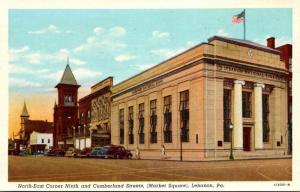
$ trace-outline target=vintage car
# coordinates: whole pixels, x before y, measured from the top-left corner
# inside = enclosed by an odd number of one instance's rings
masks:
[[[79,152],[79,150],[74,148],[75,147],[69,147],[64,156],[67,157],[76,157]]]
[[[97,147],[93,148],[89,156],[90,157],[95,158],[100,157],[98,154],[99,152],[102,148],[103,147]]]
[[[89,157],[92,151],[92,148],[85,148],[81,150],[76,156],[77,157],[81,157],[79,158],[84,157]]]
[[[61,149],[51,149],[47,154],[47,156],[64,156],[65,155],[65,151]]]
[[[18,155],[21,156],[28,156],[29,154],[29,150],[27,149],[23,149],[22,151],[21,149]]]
[[[126,150],[123,146],[115,145],[107,145],[100,149],[97,155],[98,157],[102,158],[106,158],[123,159],[131,159],[132,157],[132,153],[128,150]]]

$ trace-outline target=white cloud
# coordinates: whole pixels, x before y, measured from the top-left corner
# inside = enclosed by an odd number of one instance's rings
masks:
[[[126,34],[126,32],[125,28],[124,28],[120,26],[115,26],[116,27],[112,27],[110,30],[110,33],[115,36],[122,36]]]
[[[22,54],[30,50],[29,46],[26,45],[20,48],[15,48],[9,49],[9,61],[12,62],[19,61],[20,59],[20,54]]]
[[[185,50],[187,49],[185,48],[178,48],[176,49],[162,49],[152,50],[151,53],[155,55],[161,56],[167,58],[169,58],[178,54],[184,51]]]
[[[95,27],[97,28],[93,28],[95,29],[93,30],[95,34],[101,34],[103,32],[103,28],[99,27]]]
[[[78,68],[73,71],[74,73],[75,78],[81,79],[96,78],[102,75],[102,73],[94,70],[92,70],[85,68]]]
[[[155,38],[159,39],[168,38],[170,37],[170,34],[167,32],[153,31],[152,33],[152,37]]]
[[[58,71],[46,74],[40,77],[48,79],[52,79],[58,82],[61,78],[63,74],[63,70],[60,70]]]
[[[115,57],[115,61],[120,62],[122,62],[132,60],[136,58],[136,56],[135,55],[127,54],[122,54],[120,55],[119,55]]]
[[[88,47],[86,43],[84,43],[78,46],[79,47],[74,48],[74,52],[79,52],[87,50],[87,46]]]
[[[30,48],[26,45],[20,48],[11,49],[10,48],[9,53],[20,53],[28,51]]]
[[[59,63],[66,62],[68,57],[70,57],[70,51],[66,48],[62,48],[57,51],[53,53],[37,52],[30,52],[26,51],[30,48],[26,48],[26,45],[25,47],[18,49],[12,49],[9,51],[10,55],[10,61],[11,65],[14,62],[22,60],[23,64],[27,62],[31,64],[43,64],[51,62],[52,63]],[[83,65],[87,62],[74,57],[70,58],[70,63],[76,65]]]
[[[138,67],[139,70],[145,70],[150,68],[154,66],[156,64],[136,64],[135,67]]]
[[[127,47],[127,44],[113,40],[109,38],[105,39],[100,39],[94,36],[92,36],[87,38],[86,42],[85,42],[78,46],[73,49],[74,52],[80,52],[94,50],[98,50],[100,49],[108,51],[109,50],[122,49]]]
[[[33,31],[29,31],[28,34],[37,34],[35,35],[39,34],[52,33],[57,33],[55,34],[61,33],[60,31],[55,25],[51,24],[48,26],[48,27],[40,29],[40,30]]]
[[[48,25],[50,26],[37,30],[33,31],[29,31],[28,34],[33,35],[49,34],[53,34],[68,33],[72,33],[72,31],[70,30],[62,31],[56,26],[52,24]]]
[[[170,58],[179,54],[196,45],[197,45],[197,42],[193,41],[187,41],[185,46],[172,49],[167,49],[167,48],[151,50],[150,52],[151,54],[163,57],[166,59]]]
[[[229,36],[229,33],[225,32],[225,30],[223,29],[219,29],[217,33],[218,36],[222,36],[227,37]]]
[[[59,53],[66,55],[66,56],[70,54],[70,51],[67,49],[63,48],[59,50]]]
[[[79,65],[85,65],[86,63],[87,62],[77,59],[71,59],[69,60],[70,64]]]
[[[92,37],[90,37],[86,40],[88,41],[86,42],[91,44],[96,42],[97,41],[96,37],[91,36]]]
[[[25,57],[28,61],[29,63],[33,64],[37,64],[41,63],[41,59],[42,57],[40,53],[32,53],[25,56]]]
[[[10,77],[12,78],[9,78],[9,82],[11,86],[23,88],[28,87],[41,87],[41,84],[39,83],[26,80],[17,78]]]
[[[189,41],[186,43],[187,47],[192,47],[196,45],[198,43],[193,41]]]
[[[13,64],[9,64],[9,73],[12,74],[44,74],[48,72],[50,70],[46,69],[33,69],[25,67],[18,65]]]
[[[102,75],[102,73],[94,70],[92,70],[85,68],[79,68],[72,70],[72,71],[74,75],[76,80],[92,79],[97,78],[97,77]],[[46,74],[40,77],[50,79],[57,81],[59,81],[61,78],[63,74],[63,70],[59,70],[61,71],[58,71]]]

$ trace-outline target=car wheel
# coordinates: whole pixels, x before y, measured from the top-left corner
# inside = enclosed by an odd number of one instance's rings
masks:
[[[121,159],[120,155],[118,153],[116,156],[116,159]]]

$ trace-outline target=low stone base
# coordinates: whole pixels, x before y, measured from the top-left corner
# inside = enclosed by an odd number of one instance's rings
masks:
[[[187,150],[182,152],[182,160],[185,161],[199,161],[222,160],[229,160],[230,152],[230,150],[211,150],[204,152],[206,151],[194,150]],[[282,149],[265,149],[267,150],[248,151],[238,150],[234,150],[233,153],[234,159],[258,159],[279,158],[290,157],[292,156],[288,155],[286,150]],[[140,153],[140,159],[150,159],[173,160],[180,160],[180,150],[166,151],[165,155],[162,155],[160,150],[141,150]],[[135,151],[132,151],[133,157],[133,158],[137,158],[135,156]]]

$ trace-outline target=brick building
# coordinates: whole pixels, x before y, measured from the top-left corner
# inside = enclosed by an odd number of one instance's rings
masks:
[[[280,58],[285,64],[285,66],[288,71],[287,83],[288,89],[288,143],[289,141],[288,150],[289,154],[293,153],[292,152],[292,45],[290,44],[286,44],[276,48],[276,49],[280,51]],[[268,46],[275,49],[275,39],[276,38],[272,37],[268,39]]]
[[[58,93],[58,102],[54,107],[54,133],[53,131],[54,139],[54,148],[66,148],[74,145],[74,132],[78,132],[78,89],[81,85],[78,85],[69,65],[67,64],[62,77],[60,81],[56,86]]]

